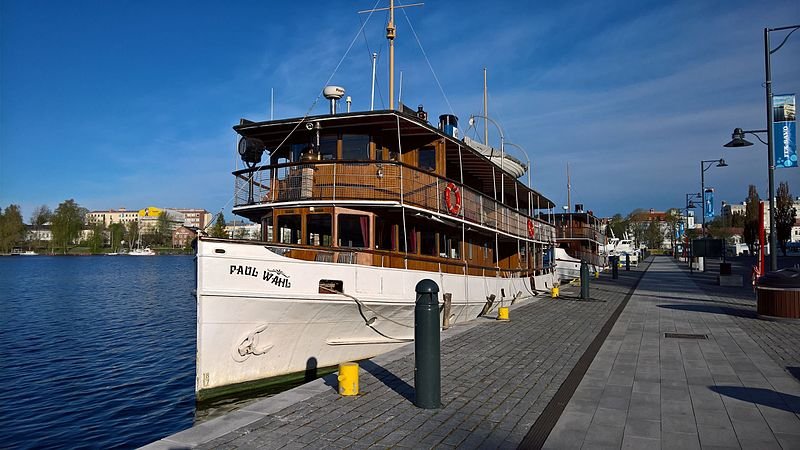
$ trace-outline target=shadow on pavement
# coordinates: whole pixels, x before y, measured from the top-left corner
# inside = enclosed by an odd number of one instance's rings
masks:
[[[388,387],[409,401],[413,403],[415,398],[415,392],[412,386],[386,369],[370,360],[359,361],[360,366],[369,373]]]
[[[657,305],[660,308],[693,312],[704,312],[708,313],[732,315],[734,316],[757,319],[759,318],[756,312],[751,310],[714,305],[691,304],[689,305],[667,304],[669,305]]]
[[[777,392],[773,390],[761,388],[754,388],[738,386],[709,386],[710,389],[716,393],[740,400],[750,402],[793,413],[797,413],[800,406],[800,397],[789,394]]]
[[[787,366],[786,369],[796,380],[800,381],[800,367]]]

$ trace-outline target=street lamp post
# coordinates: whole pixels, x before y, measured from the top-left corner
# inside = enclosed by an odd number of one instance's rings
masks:
[[[769,213],[770,231],[769,238],[770,260],[770,271],[777,271],[777,237],[774,219],[776,201],[775,200],[774,170],[775,166],[773,148],[773,100],[771,70],[771,55],[779,50],[794,32],[800,29],[800,24],[775,28],[764,28],[764,35],[765,79],[766,103],[767,130],[743,131],[740,127],[734,130],[732,141],[724,146],[729,147],[739,147],[753,145],[744,139],[744,133],[752,133],[763,143],[755,133],[766,131],[767,137],[768,165]],[[782,42],[774,49],[770,48],[769,32],[791,30],[784,38]]]
[[[701,172],[701,191],[700,191],[702,206],[702,218],[701,233],[703,238],[705,238],[705,215],[706,217],[705,197],[704,173],[711,168],[713,163],[716,163],[716,167],[725,167],[729,165],[721,158],[717,160],[703,160],[700,162]]]
[[[685,194],[685,207],[686,215],[685,213],[684,248],[684,256],[690,256],[689,249],[689,241],[688,237],[689,223],[688,219],[689,217],[689,209],[694,209],[696,206],[692,201],[693,198],[700,199],[698,200],[702,201],[702,193],[691,193],[689,194]],[[691,267],[691,260],[689,263]]]

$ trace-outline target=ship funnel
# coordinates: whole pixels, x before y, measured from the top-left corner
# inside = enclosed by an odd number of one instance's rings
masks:
[[[445,133],[455,138],[458,138],[458,119],[455,115],[449,114],[439,115],[439,129]]]
[[[343,97],[345,93],[345,88],[338,86],[326,86],[323,91],[323,94],[326,99],[330,100],[330,114],[332,115],[336,114],[336,102]]]

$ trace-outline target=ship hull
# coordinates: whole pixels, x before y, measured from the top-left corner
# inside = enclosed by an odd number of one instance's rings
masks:
[[[259,244],[201,239],[198,243],[197,266],[197,364],[196,391],[200,399],[221,388],[377,356],[413,341],[415,286],[420,280],[430,278],[440,286],[440,321],[447,313],[450,325],[474,319],[486,308],[488,297],[495,296],[489,315],[500,305],[508,306],[512,301],[525,301],[553,286],[554,274],[550,273],[533,278],[516,278],[490,277],[298,260],[282,256]],[[442,302],[444,293],[450,293],[452,297],[448,315]]]

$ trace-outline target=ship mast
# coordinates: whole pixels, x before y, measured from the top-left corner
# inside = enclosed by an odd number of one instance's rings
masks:
[[[389,10],[389,20],[386,28],[387,32],[386,36],[389,44],[389,103],[390,109],[394,109],[394,40],[396,36],[396,28],[394,22],[394,10],[397,9],[424,5],[424,3],[417,3],[399,6],[397,7],[394,6],[394,0],[390,0],[390,4],[388,8],[378,8],[370,10],[358,11],[358,14]]]
[[[488,111],[488,100],[487,77],[487,69],[484,67],[483,71],[484,79],[483,104],[484,102],[484,114],[487,118],[489,116]],[[484,144],[489,145],[488,138],[488,120],[484,120]]]
[[[387,38],[389,46],[389,72],[390,70],[389,79],[389,106],[392,111],[394,108],[394,41],[396,34],[396,29],[394,23],[394,0],[390,0],[389,13],[389,21],[387,25]]]

